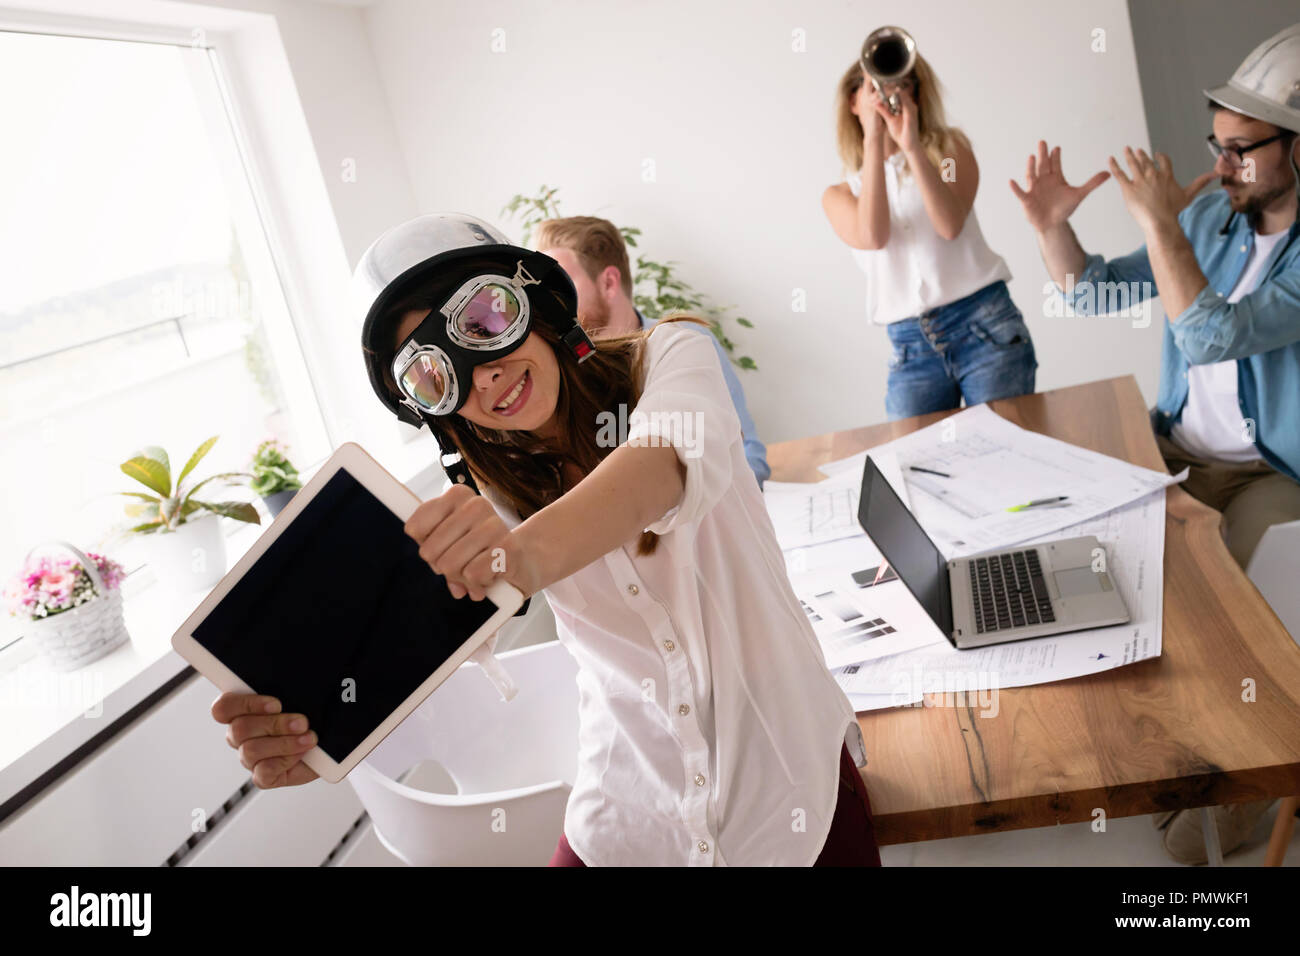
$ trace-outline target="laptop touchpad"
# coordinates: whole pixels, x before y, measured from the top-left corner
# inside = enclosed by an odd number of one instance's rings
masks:
[[[1095,572],[1089,565],[1052,572],[1061,598],[1097,593],[1105,590],[1109,590],[1108,583],[1102,580],[1107,576],[1103,573]]]

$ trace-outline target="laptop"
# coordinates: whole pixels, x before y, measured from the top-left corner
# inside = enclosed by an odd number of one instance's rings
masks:
[[[1126,623],[1131,617],[1108,571],[1107,551],[1095,536],[1082,536],[1045,543],[992,551],[947,561],[868,455],[865,463],[858,513],[859,523],[889,564],[951,643],[960,650],[1072,631]]]

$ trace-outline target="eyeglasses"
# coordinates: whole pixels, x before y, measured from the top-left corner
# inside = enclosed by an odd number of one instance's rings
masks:
[[[1272,143],[1289,135],[1286,131],[1244,146],[1224,146],[1217,142],[1213,133],[1207,137],[1207,147],[1215,158],[1223,157],[1231,167],[1238,168],[1244,165],[1245,161],[1244,154]]]

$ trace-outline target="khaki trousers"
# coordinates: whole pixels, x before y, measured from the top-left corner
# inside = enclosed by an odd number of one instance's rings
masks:
[[[1300,519],[1300,485],[1262,460],[1245,463],[1233,463],[1203,458],[1187,451],[1167,437],[1157,434],[1156,440],[1169,472],[1175,474],[1188,467],[1190,475],[1181,487],[1198,500],[1223,514],[1221,529],[1229,551],[1240,566],[1244,569],[1266,529],[1271,525]]]

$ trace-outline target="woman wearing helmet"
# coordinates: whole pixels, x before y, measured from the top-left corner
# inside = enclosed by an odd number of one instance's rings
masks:
[[[814,633],[789,584],[782,552],[745,458],[740,428],[712,344],[675,321],[592,345],[576,321],[576,294],[565,272],[550,257],[514,246],[485,222],[458,215],[424,216],[388,231],[362,257],[356,280],[367,304],[363,346],[370,381],[386,407],[413,424],[427,423],[438,441],[454,483],[447,492],[422,504],[405,524],[423,559],[446,578],[454,595],[479,600],[495,577],[503,577],[528,596],[544,590],[555,615],[559,637],[578,662],[580,724],[578,769],[552,865],[879,865],[866,792],[848,745],[862,746],[852,707],[828,670]],[[263,733],[239,746],[260,787],[311,780],[293,742],[268,715]]]

